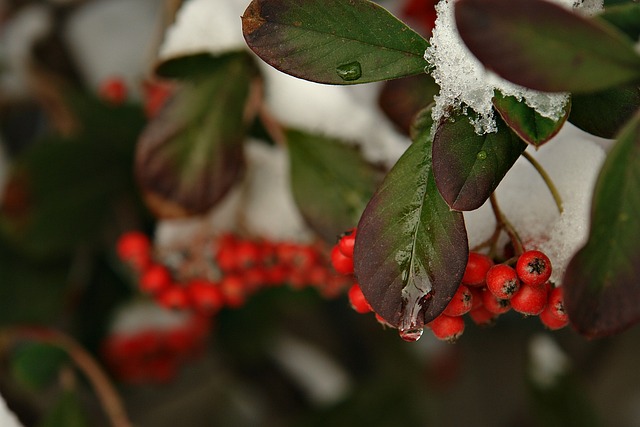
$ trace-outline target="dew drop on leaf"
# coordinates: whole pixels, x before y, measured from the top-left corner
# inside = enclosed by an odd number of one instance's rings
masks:
[[[419,340],[423,333],[423,329],[421,326],[420,328],[400,329],[399,331],[399,335],[404,341],[411,342],[415,342]]]
[[[485,160],[487,158],[487,154],[486,151],[482,150],[477,153],[477,159],[480,160]]]
[[[341,65],[336,68],[336,72],[340,78],[346,81],[351,81],[358,80],[362,75],[362,71],[361,64],[356,61]]]

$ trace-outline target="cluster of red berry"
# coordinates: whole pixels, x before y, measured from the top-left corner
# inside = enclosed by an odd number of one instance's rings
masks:
[[[114,333],[103,342],[102,349],[102,354],[113,374],[120,380],[131,383],[166,382],[174,378],[179,367],[184,363],[198,356],[202,351],[210,329],[210,322],[205,317],[193,315],[181,324],[170,328],[159,328],[148,327],[132,333]]]
[[[479,325],[490,325],[502,314],[512,309],[526,316],[538,315],[542,323],[551,330],[563,328],[569,323],[564,307],[562,287],[555,287],[549,280],[552,270],[551,261],[542,251],[530,250],[508,262],[496,264],[489,256],[476,252],[471,252],[461,284],[443,313],[427,325],[438,339],[454,341],[463,333],[465,326],[463,315],[469,314],[473,322]],[[353,274],[353,249],[356,233],[354,229],[341,237],[331,253],[334,269],[343,274]],[[358,313],[367,313],[373,311],[356,282],[349,291],[349,299],[352,306]],[[378,320],[385,325],[385,322],[377,316]]]
[[[156,79],[143,82],[143,105],[146,117],[151,118],[156,116],[167,101],[175,91],[175,85],[170,82]],[[98,96],[104,101],[113,106],[119,106],[130,100],[130,95],[129,90],[123,78],[116,76],[103,80],[98,89]]]
[[[273,242],[242,239],[230,234],[221,236],[211,245],[211,271],[215,278],[194,277],[187,280],[178,280],[167,266],[153,259],[151,243],[145,234],[138,232],[129,232],[122,235],[117,244],[117,251],[120,258],[129,265],[138,276],[138,284],[141,291],[152,296],[162,306],[174,309],[191,309],[206,315],[214,314],[223,307],[237,308],[243,305],[248,297],[262,288],[288,284],[296,289],[312,285],[324,296],[330,298],[341,294],[350,282],[344,277],[332,271],[321,247],[287,242]]]

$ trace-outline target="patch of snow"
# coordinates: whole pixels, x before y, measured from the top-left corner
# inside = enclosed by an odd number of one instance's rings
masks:
[[[191,318],[191,313],[184,311],[172,310],[164,308],[152,301],[148,300],[141,300],[129,303],[116,310],[110,328],[112,333],[127,335],[150,329],[157,330],[171,330],[179,328],[186,324]]]
[[[539,387],[548,388],[553,386],[557,380],[559,376],[567,372],[570,366],[569,359],[552,338],[546,334],[539,334],[532,337],[529,343],[529,354],[530,362],[529,373],[531,378]]]
[[[7,427],[23,427],[23,425],[18,419],[14,413],[9,409],[4,399],[0,395],[0,426]]]

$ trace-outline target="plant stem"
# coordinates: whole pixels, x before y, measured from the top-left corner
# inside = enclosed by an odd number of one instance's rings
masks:
[[[16,328],[4,329],[3,334],[12,341],[24,339],[47,343],[63,349],[70,357],[74,363],[83,373],[92,385],[101,403],[103,408],[113,427],[133,427],[132,423],[128,418],[124,405],[115,388],[102,368],[89,352],[84,349],[78,342],[71,337],[59,331],[42,327]]]
[[[513,226],[508,220],[499,207],[495,194],[494,192],[490,197],[490,201],[493,212],[497,223],[497,228],[505,230],[511,241],[514,247],[515,254],[518,255],[522,254],[524,250],[521,240],[517,232]],[[491,253],[495,252],[495,241],[491,251]]]
[[[522,155],[527,159],[534,168],[540,175],[551,193],[560,214],[564,213],[563,212],[563,204],[562,199],[556,187],[551,178],[541,164],[526,151]]]

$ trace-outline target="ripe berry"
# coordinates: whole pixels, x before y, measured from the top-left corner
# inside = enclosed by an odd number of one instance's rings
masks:
[[[150,252],[151,244],[148,236],[141,232],[133,231],[122,234],[116,243],[116,251],[120,259],[129,264],[138,271],[142,271],[148,266],[151,261],[151,257]]]
[[[348,292],[348,296],[351,306],[357,313],[364,314],[372,311],[371,307],[363,294],[359,284],[355,283],[351,287]]]
[[[550,313],[560,321],[568,321],[568,316],[565,310],[564,306],[563,287],[555,287],[550,290],[548,295],[548,299],[547,308],[544,310],[549,310]]]
[[[459,316],[454,317],[441,314],[428,324],[434,334],[438,339],[453,342],[459,338],[464,331],[465,326],[463,317]]]
[[[510,300],[497,298],[494,294],[487,289],[483,289],[482,299],[483,305],[487,310],[495,314],[502,314],[508,312],[511,308],[510,304]]]
[[[465,314],[471,310],[473,303],[473,296],[468,287],[464,285],[460,285],[449,303],[445,309],[443,313],[448,316],[461,316]]]
[[[338,246],[342,254],[350,258],[353,258],[353,252],[355,243],[356,233],[356,228],[348,231],[339,239]]]
[[[180,286],[171,286],[158,294],[157,293],[156,300],[160,305],[170,309],[180,310],[185,309],[189,307],[189,299],[184,289]]]
[[[511,307],[518,312],[527,315],[536,315],[540,314],[547,304],[547,288],[544,286],[533,286],[523,283],[517,293],[510,299]]]
[[[225,304],[233,308],[237,308],[245,304],[246,298],[246,287],[241,277],[237,275],[227,275],[220,281],[220,288],[224,297]]]
[[[152,294],[156,294],[166,289],[171,285],[172,277],[170,272],[164,265],[158,264],[153,264],[146,269],[140,279],[139,287],[144,292]]]
[[[352,274],[354,270],[353,269],[353,259],[346,256],[341,252],[338,245],[335,245],[332,250],[330,256],[332,265],[336,272],[345,275]]]
[[[516,272],[513,268],[505,264],[498,264],[489,269],[486,276],[486,281],[487,287],[497,298],[504,299],[509,299],[516,293],[520,286]]]
[[[544,326],[551,330],[555,330],[560,329],[566,326],[569,322],[568,318],[560,319],[553,314],[553,310],[549,304],[545,308],[539,315],[539,317]]]
[[[496,319],[499,315],[490,311],[484,306],[481,306],[477,308],[470,311],[469,314],[474,323],[480,326],[488,326],[494,323]]]
[[[548,257],[543,252],[535,250],[531,250],[523,253],[519,258],[516,265],[517,274],[522,282],[532,286],[540,286],[546,283],[551,275],[552,269],[551,263]]]
[[[114,77],[104,81],[101,85],[99,89],[99,94],[102,99],[112,104],[117,105],[123,104],[127,98],[127,88],[125,82],[120,78]]]
[[[220,288],[216,285],[206,280],[198,279],[192,281],[186,286],[186,291],[192,306],[204,313],[211,314],[217,312],[224,304],[224,297]]]
[[[470,252],[462,281],[463,284],[470,286],[481,286],[485,283],[485,279],[487,272],[494,264],[491,258],[486,255],[475,252]]]

